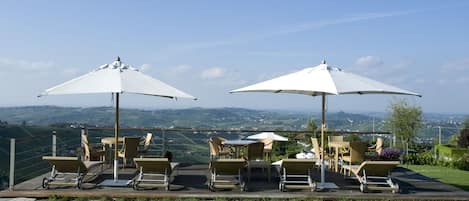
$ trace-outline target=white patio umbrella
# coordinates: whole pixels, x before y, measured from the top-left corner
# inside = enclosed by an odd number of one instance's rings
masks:
[[[156,96],[167,98],[181,98],[196,99],[196,98],[169,85],[142,73],[138,70],[129,65],[121,63],[119,56],[112,64],[105,64],[93,71],[81,76],[48,89],[39,95],[39,97],[49,95],[78,94],[107,93],[112,93],[115,97],[115,141],[118,142],[119,130],[119,94],[124,93],[129,93]],[[114,151],[114,183],[118,183],[117,159],[118,155],[117,144]]]
[[[288,141],[288,139],[282,136],[278,135],[273,132],[264,132],[257,134],[248,136],[247,139],[272,139],[274,141]]]
[[[238,89],[230,91],[230,93],[243,92],[260,92],[285,93],[302,94],[312,96],[322,96],[322,112],[321,135],[321,146],[324,147],[325,112],[325,103],[326,95],[353,94],[357,94],[361,95],[366,94],[392,94],[422,96],[419,94],[389,85],[367,78],[351,73],[346,72],[339,68],[328,66],[324,60],[323,60],[321,64],[315,67],[306,68],[302,70],[252,85]],[[321,187],[325,187],[325,178],[324,153],[322,153],[321,160]]]

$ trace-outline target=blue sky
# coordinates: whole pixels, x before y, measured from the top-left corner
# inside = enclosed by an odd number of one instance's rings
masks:
[[[250,93],[242,94],[227,94],[231,90],[318,64],[325,57],[330,65],[423,94],[422,98],[381,95],[356,96],[352,95],[328,96],[328,110],[352,112],[367,111],[385,112],[390,101],[397,98],[405,98],[423,108],[424,112],[469,113],[469,38],[469,2],[461,1],[244,1],[1,1],[0,8],[0,88],[3,93],[0,106],[45,105],[80,106],[111,106],[111,95],[83,95],[36,97],[43,90],[90,71],[106,63],[111,63],[119,54],[123,61],[156,78],[198,97],[198,101],[182,100],[177,101],[134,95],[122,96],[122,107],[151,108],[219,107],[243,107],[257,109],[320,111],[320,98],[299,95]]]

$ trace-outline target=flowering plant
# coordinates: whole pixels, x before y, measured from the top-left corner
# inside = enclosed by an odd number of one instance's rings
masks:
[[[381,153],[380,156],[381,159],[386,160],[398,160],[400,155],[401,155],[400,151],[396,149],[390,148],[384,148]]]

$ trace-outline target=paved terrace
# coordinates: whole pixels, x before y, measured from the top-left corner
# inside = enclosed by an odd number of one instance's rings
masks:
[[[350,179],[345,179],[342,175],[330,172],[326,173],[326,178],[328,182],[333,182],[340,188],[336,189],[330,189],[320,192],[312,192],[305,190],[282,192],[278,191],[278,179],[273,178],[269,183],[262,172],[256,172],[247,184],[247,192],[241,192],[238,190],[227,190],[214,192],[210,192],[207,187],[208,165],[191,165],[180,167],[173,173],[174,177],[170,191],[165,191],[162,189],[151,189],[135,191],[130,187],[102,187],[95,185],[104,179],[108,179],[112,178],[112,168],[107,168],[102,175],[89,183],[84,184],[84,190],[78,190],[73,187],[53,187],[48,190],[42,189],[41,184],[42,178],[48,174],[43,175],[22,183],[15,186],[15,191],[4,191],[0,192],[0,197],[23,197],[46,198],[53,195],[72,197],[107,197],[140,198],[144,197],[151,198],[171,197],[184,198],[200,198],[213,199],[218,197],[229,198],[278,198],[282,199],[289,198],[311,198],[332,200],[345,198],[362,199],[398,199],[413,200],[417,199],[432,200],[469,200],[469,193],[460,189],[428,178],[402,167],[395,169],[393,176],[400,186],[402,192],[398,194],[393,194],[389,191],[379,191],[367,193],[361,193],[359,190],[359,185],[357,181]],[[129,179],[134,177],[136,170],[131,168],[126,168],[120,172],[120,179]],[[319,172],[315,171],[315,181],[319,181]]]

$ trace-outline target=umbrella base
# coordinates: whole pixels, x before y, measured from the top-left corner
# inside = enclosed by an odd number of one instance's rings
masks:
[[[99,186],[114,187],[126,187],[130,185],[132,181],[133,180],[120,180],[109,179],[102,181],[99,185]]]

